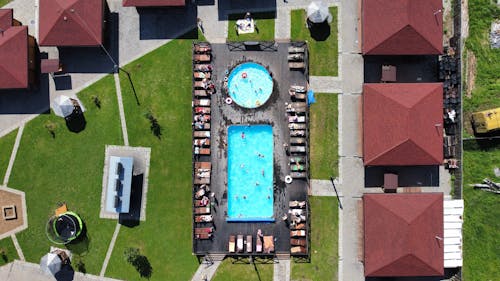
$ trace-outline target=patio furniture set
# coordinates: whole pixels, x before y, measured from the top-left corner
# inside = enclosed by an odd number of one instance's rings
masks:
[[[288,49],[288,65],[290,69],[295,70],[301,70],[305,69],[306,63],[305,64],[306,52],[306,48],[304,47],[290,46]]]
[[[253,253],[253,235],[245,235],[240,234],[238,235],[229,235],[228,249],[229,253],[249,253],[247,254]],[[255,252],[258,253],[270,254],[274,253],[274,236],[270,235],[263,235],[261,229],[259,229],[256,235]]]
[[[305,86],[292,85],[289,90],[291,101],[290,103],[286,104],[286,109],[290,132],[290,139],[289,144],[284,144],[287,155],[289,159],[290,174],[286,179],[286,183],[291,183],[291,179],[296,178],[307,178],[307,105],[306,101],[307,97],[307,90]]]
[[[308,216],[308,208],[306,201],[299,201],[295,200],[289,202],[289,208],[288,215],[286,215],[282,218],[286,219],[290,227],[290,244],[291,246],[290,251],[292,255],[307,255],[308,251],[308,226],[309,221]]]

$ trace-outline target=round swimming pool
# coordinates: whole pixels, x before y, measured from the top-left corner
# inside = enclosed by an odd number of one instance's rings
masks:
[[[268,70],[263,66],[257,63],[251,62],[243,63],[235,67],[231,72],[228,78],[228,88],[229,94],[233,101],[241,107],[250,108],[256,108],[264,104],[269,98],[273,90],[273,81]]]

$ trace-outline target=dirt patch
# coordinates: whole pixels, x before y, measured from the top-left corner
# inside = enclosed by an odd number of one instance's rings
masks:
[[[443,15],[442,13],[443,19],[443,45],[446,46],[450,43],[449,42],[450,38],[452,38],[454,34],[453,17],[452,5],[451,0],[444,0],[443,3]]]
[[[4,190],[0,190],[0,210],[3,214],[0,214],[0,235],[12,230],[20,226],[22,226],[24,221],[23,212],[22,200],[21,195],[15,194]],[[3,212],[3,207],[9,206],[13,205],[16,206],[15,207],[16,219],[12,219],[8,220],[4,219]]]
[[[473,52],[468,50],[467,53],[467,68],[466,73],[467,77],[466,86],[466,95],[467,99],[472,97],[472,92],[475,86],[476,71],[477,65],[477,60]]]

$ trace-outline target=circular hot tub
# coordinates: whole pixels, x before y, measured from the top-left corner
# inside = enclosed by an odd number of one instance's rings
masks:
[[[257,108],[264,104],[268,100],[272,93],[273,89],[273,80],[268,70],[263,66],[257,63],[251,62],[246,62],[235,67],[231,72],[228,78],[228,87],[229,95],[234,102],[240,106],[246,108]]]

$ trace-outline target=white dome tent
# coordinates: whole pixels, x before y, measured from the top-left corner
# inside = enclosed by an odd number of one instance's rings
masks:
[[[307,8],[307,17],[310,22],[315,23],[322,23],[326,21],[327,20],[330,24],[332,20],[333,19],[331,14],[330,14],[328,6],[322,2],[318,1],[312,1]]]

